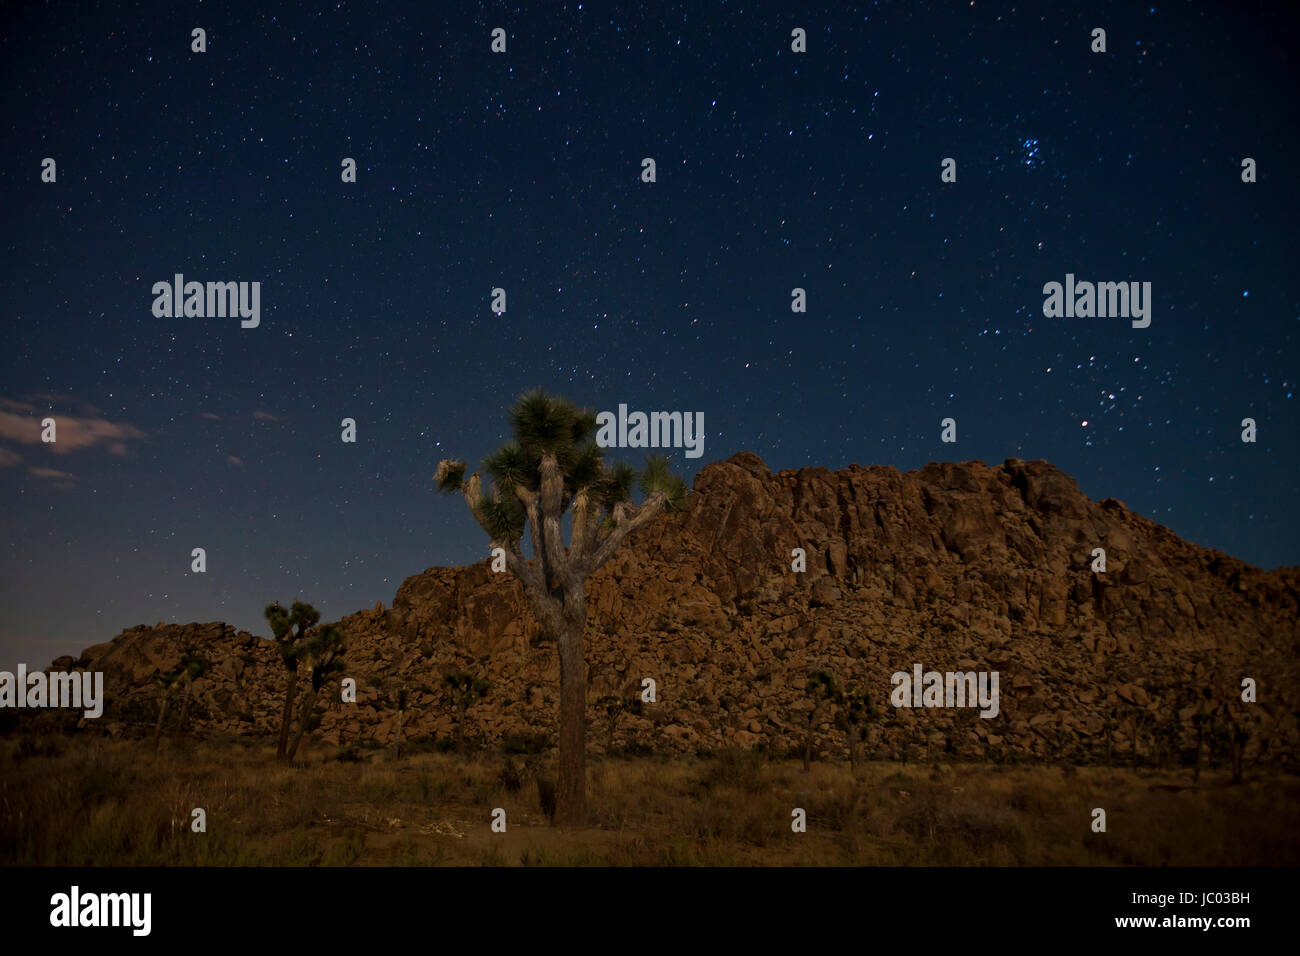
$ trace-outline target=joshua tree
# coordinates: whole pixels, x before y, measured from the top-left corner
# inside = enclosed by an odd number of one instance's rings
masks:
[[[325,625],[313,633],[297,651],[297,659],[306,661],[309,667],[309,686],[306,692],[298,730],[287,753],[286,761],[292,763],[303,737],[310,728],[310,724],[319,693],[326,680],[343,670],[345,665],[342,655],[345,651],[342,633],[333,625]]]
[[[1240,784],[1243,778],[1245,750],[1251,738],[1250,730],[1247,724],[1238,721],[1235,715],[1230,714],[1227,719],[1227,731],[1233,780],[1233,784]]]
[[[160,737],[166,711],[172,692],[181,681],[185,673],[184,667],[168,672],[155,672],[152,677],[153,683],[160,688],[161,695],[154,737],[154,750],[157,755],[160,745]]]
[[[521,397],[510,411],[515,439],[485,459],[483,467],[495,481],[486,492],[477,472],[466,479],[464,461],[442,460],[434,479],[441,492],[461,491],[472,514],[490,538],[492,549],[501,549],[508,569],[520,580],[531,609],[542,631],[556,642],[560,665],[559,764],[556,822],[562,825],[584,825],[586,817],[585,787],[586,663],[584,642],[586,621],[585,586],[588,577],[607,562],[626,538],[663,511],[682,508],[686,498],[685,482],[670,473],[665,458],[651,459],[639,477],[645,497],[640,506],[631,503],[631,490],[638,477],[634,469],[624,463],[607,470],[602,449],[595,440],[597,417],[567,401],[537,390]],[[571,523],[570,544],[564,545],[563,521],[569,512]],[[525,560],[522,543],[526,529],[530,534],[531,556]]]
[[[837,722],[846,734],[851,770],[856,770],[859,742],[861,734],[861,727],[868,721],[874,710],[869,696],[866,691],[850,688],[838,696]]]
[[[1152,715],[1134,704],[1127,715],[1130,737],[1131,765],[1137,768],[1139,761],[1139,744],[1152,724]]]
[[[820,715],[825,707],[833,705],[838,696],[839,691],[833,677],[827,672],[818,670],[809,673],[805,691],[812,701],[812,706],[808,713],[803,752],[803,772],[810,772],[812,742],[814,731]]]
[[[1171,704],[1169,712],[1159,724],[1156,729],[1156,737],[1158,744],[1158,759],[1159,765],[1162,770],[1167,768],[1171,760],[1176,760],[1179,756],[1181,744],[1181,723],[1178,713],[1177,707]]]
[[[642,702],[638,696],[625,694],[623,695],[606,695],[599,698],[596,702],[596,707],[605,713],[607,720],[606,756],[613,752],[615,736],[618,724],[623,716],[628,713],[640,714],[642,710]]]
[[[401,754],[402,735],[405,712],[408,702],[408,690],[403,687],[398,690],[396,703],[397,707],[397,716],[393,741],[394,757],[400,760]]]
[[[1211,713],[1210,704],[1210,692],[1208,688],[1201,693],[1203,698],[1198,705],[1193,717],[1193,722],[1196,733],[1195,755],[1194,762],[1194,782],[1199,782],[1202,760],[1202,753],[1207,732],[1210,728]]]
[[[295,600],[290,611],[286,611],[278,602],[267,606],[264,611],[264,615],[271,626],[275,641],[288,675],[277,748],[277,759],[286,761],[293,707],[296,698],[299,660],[312,632],[320,618],[320,614],[313,606]]]
[[[465,740],[464,733],[469,708],[478,700],[486,696],[491,686],[487,680],[464,671],[444,674],[444,682],[448,687],[453,701],[459,712],[456,740],[458,753],[465,753]]]
[[[192,692],[193,683],[206,672],[210,664],[208,660],[188,650],[182,658],[179,676],[185,688],[177,732],[183,732]]]

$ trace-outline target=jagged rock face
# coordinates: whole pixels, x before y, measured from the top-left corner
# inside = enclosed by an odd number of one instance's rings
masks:
[[[867,738],[878,757],[937,746],[971,757],[1018,754],[1063,758],[1101,752],[1103,738],[1122,752],[1136,734],[1140,754],[1156,747],[1154,727],[1176,715],[1188,746],[1201,690],[1251,728],[1250,754],[1291,763],[1296,752],[1298,568],[1266,572],[1186,541],[1114,500],[1088,501],[1071,478],[1043,461],[936,463],[906,474],[889,467],[809,468],[772,474],[757,456],[743,452],[699,471],[688,510],[643,528],[587,585],[589,702],[605,694],[633,695],[645,677],[656,681],[658,701],[619,723],[617,738],[677,752],[730,745],[788,747],[801,738],[807,719],[806,675],[817,668],[868,692],[877,706]],[[405,734],[451,733],[456,718],[440,687],[443,673],[460,668],[488,676],[493,690],[471,710],[471,721],[491,742],[513,733],[554,732],[559,702],[556,650],[533,622],[520,586],[509,574],[493,574],[487,560],[469,568],[431,568],[404,581],[389,611],[379,607],[346,617],[349,671],[359,682],[358,704],[341,704],[334,694],[320,731],[327,740],[390,739],[398,687],[409,691]],[[271,731],[286,676],[271,643],[219,624],[136,628],[86,652],[90,667],[105,670],[111,707],[156,692],[146,684],[153,667],[176,666],[183,641],[198,642],[217,665],[196,687],[198,722],[217,730]],[[917,664],[938,671],[999,671],[1001,713],[991,720],[953,709],[896,710],[889,706],[891,675]],[[1258,683],[1258,703],[1239,703],[1245,676]],[[592,707],[591,747],[605,743],[602,720]],[[794,548],[806,549],[807,572],[790,571]],[[1105,548],[1106,572],[1092,572],[1093,548]],[[822,715],[819,737],[842,740]]]

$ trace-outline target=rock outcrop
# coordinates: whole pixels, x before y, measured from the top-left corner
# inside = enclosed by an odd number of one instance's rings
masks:
[[[806,468],[772,474],[757,456],[743,452],[699,471],[688,509],[643,529],[587,584],[590,744],[595,751],[606,743],[596,698],[638,694],[644,677],[655,680],[658,700],[619,722],[617,740],[672,751],[763,745],[780,751],[802,740],[809,703],[803,689],[809,670],[828,670],[842,684],[867,690],[876,705],[867,740],[876,756],[948,752],[971,758],[1002,759],[1010,755],[1068,759],[1136,751],[1146,760],[1190,745],[1198,707],[1233,716],[1250,734],[1249,758],[1292,763],[1297,745],[1297,651],[1300,568],[1265,571],[1186,541],[1113,499],[1089,501],[1070,477],[1044,461],[936,463],[906,474],[889,467]],[[491,694],[469,712],[474,729],[493,744],[512,734],[555,733],[559,665],[554,647],[538,630],[513,576],[491,573],[487,560],[471,567],[429,569],[404,581],[389,610],[379,606],[346,617],[349,673],[359,681],[358,703],[325,707],[320,735],[333,742],[391,741],[398,688],[408,689],[405,736],[450,735],[457,719],[441,688],[441,676],[454,668],[477,672],[492,681]],[[79,665],[105,671],[110,705],[101,721],[109,728],[153,712],[152,672],[176,665],[185,646],[213,660],[212,670],[195,685],[195,721],[209,731],[272,733],[285,677],[271,642],[220,623],[137,627],[85,652]],[[889,705],[892,674],[919,664],[938,671],[998,671],[1001,712],[992,720],[954,709],[896,710]],[[843,738],[826,717],[817,738],[837,748]],[[1258,684],[1258,703],[1240,703],[1243,677]],[[1106,572],[1091,571],[1094,548],[1105,549]],[[791,571],[795,548],[806,553],[806,572]]]

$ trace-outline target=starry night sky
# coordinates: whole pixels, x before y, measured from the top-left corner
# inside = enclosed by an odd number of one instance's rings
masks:
[[[702,459],[671,458],[688,481],[701,465],[750,449],[775,469],[857,463],[915,469],[932,460],[1048,458],[1096,499],[1111,495],[1189,539],[1266,567],[1298,563],[1297,242],[1295,30],[1282,4],[1060,3],[611,4],[587,1],[516,5],[427,3],[11,4],[1,30],[0,206],[7,226],[0,277],[0,666],[47,663],[141,622],[222,620],[264,634],[263,605],[303,597],[332,619],[392,597],[402,579],[429,566],[482,560],[487,542],[458,499],[436,495],[430,479],[441,457],[478,461],[507,437],[506,411],[516,394],[539,385],[592,408],[703,411],[707,435]],[[1042,285],[1070,273],[1090,281],[1151,281],[1152,325],[1142,331],[1123,318],[1044,319]],[[189,281],[262,281],[261,327],[241,330],[238,318],[154,318],[152,284],[181,272]],[[46,414],[60,422],[56,446],[38,441]],[[957,419],[958,444],[940,444],[940,418]],[[206,548],[208,573],[190,574],[191,548]],[[1090,53],[1091,29],[1106,28],[1108,53]],[[957,183],[940,183],[941,158],[957,159]],[[1258,420],[1258,444],[1239,441],[1245,416]],[[340,442],[342,418],[357,419],[358,443]],[[494,26],[507,29],[507,53],[488,50]],[[808,53],[791,53],[792,28],[807,29]],[[340,182],[342,158],[358,160],[358,182]],[[807,288],[808,313],[790,311],[794,286]],[[1240,181],[1244,156],[1258,160],[1258,183]],[[193,27],[207,29],[208,52],[190,52]],[[57,160],[58,183],[39,181],[45,156]],[[657,183],[639,181],[645,156],[657,160]],[[495,286],[509,296],[504,316],[489,309]]]

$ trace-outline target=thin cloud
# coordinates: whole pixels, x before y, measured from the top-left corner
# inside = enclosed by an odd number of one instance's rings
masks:
[[[253,418],[258,421],[279,422],[279,418],[271,413],[263,410],[256,410],[253,414]]]
[[[61,414],[52,410],[42,410],[28,402],[0,398],[0,438],[24,444],[42,444],[42,418],[53,418],[55,422],[55,441],[47,445],[54,454],[63,455],[86,448],[105,447],[113,456],[124,457],[128,452],[128,442],[146,438],[145,432],[130,423],[109,421],[97,413],[78,415]],[[84,410],[94,408],[78,402]]]
[[[237,456],[231,455],[227,457],[227,461],[231,466],[238,467],[243,467],[244,463],[242,459]]]
[[[205,411],[200,413],[198,417],[208,420],[220,421],[221,417],[217,414]]]
[[[23,460],[21,455],[8,449],[0,448],[0,468],[12,467],[18,464]]]
[[[29,473],[39,479],[51,481],[54,487],[60,489],[70,489],[75,487],[78,480],[76,475],[56,469],[40,466],[29,466]]]
[[[52,413],[55,408],[60,406],[76,408],[80,416],[95,418],[102,417],[101,409],[70,394],[46,393],[28,393],[27,398],[31,401],[18,401],[6,399],[0,399],[0,407],[7,406],[13,406],[15,411],[39,411],[39,406],[31,403],[36,402],[43,404],[48,413]]]

